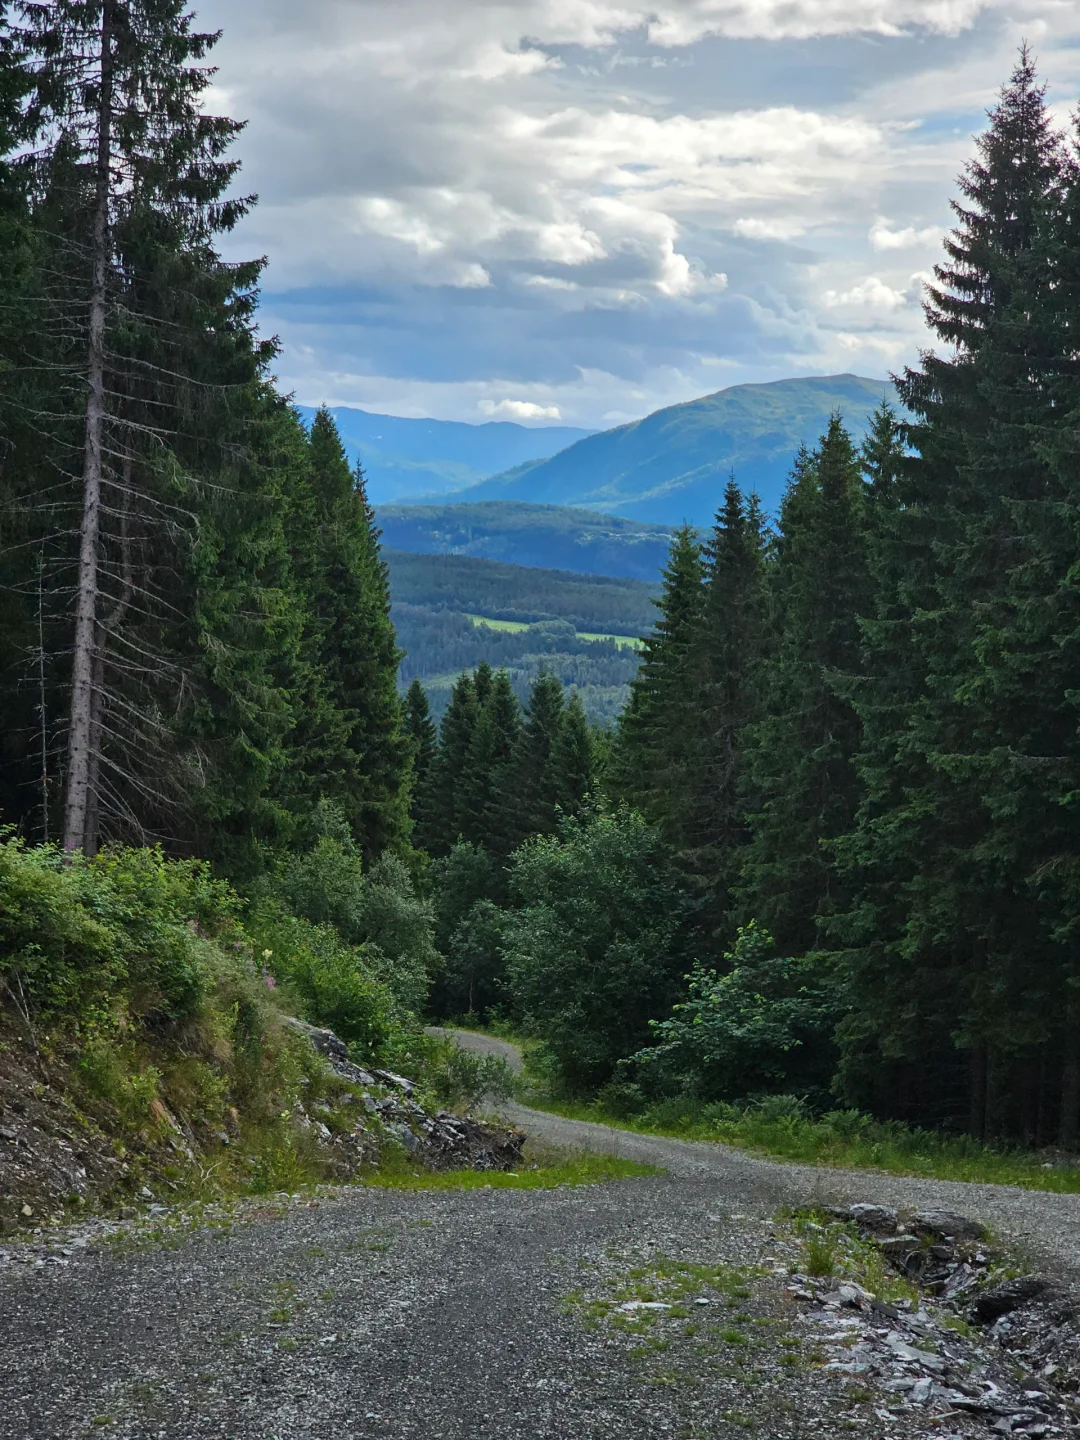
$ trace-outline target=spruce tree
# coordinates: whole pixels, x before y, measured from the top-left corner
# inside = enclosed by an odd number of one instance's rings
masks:
[[[700,767],[695,776],[695,811],[687,827],[693,848],[691,874],[702,895],[702,924],[707,934],[719,945],[732,928],[726,921],[743,848],[749,838],[747,811],[756,809],[745,769],[742,740],[748,726],[759,718],[759,697],[765,659],[765,561],[762,529],[756,497],[747,505],[733,477],[726,486],[724,503],[705,551],[705,591],[700,637],[700,698],[703,732]]]
[[[593,790],[594,770],[594,746],[593,731],[578,693],[573,691],[563,711],[553,758],[555,782],[560,810],[566,814],[579,815]]]
[[[1062,156],[1026,49],[978,141],[978,156],[961,178],[956,227],[928,295],[927,318],[950,352],[924,355],[922,370],[906,372],[898,389],[913,418],[902,427],[914,454],[900,461],[892,503],[875,504],[875,615],[866,630],[863,684],[855,700],[863,720],[866,808],[845,855],[863,873],[862,896],[849,917],[854,1010],[844,1028],[843,1080],[852,1099],[930,1118],[963,1121],[978,1137],[1022,1125],[1017,1085],[1049,1041],[1055,961],[1018,846],[1025,838],[1009,813],[1018,796],[1009,752],[1028,745],[1030,713],[1017,686],[1004,704],[1001,637],[1008,627],[1013,576],[1040,565],[1028,517],[1053,489],[1045,459],[1033,439],[1047,420],[1046,370],[1052,343],[1038,298],[1048,290],[1044,240],[1061,205]]]
[[[440,725],[438,753],[432,776],[431,789],[432,800],[430,821],[426,827],[430,853],[437,858],[447,856],[460,835],[463,816],[461,802],[462,795],[461,780],[464,773],[478,716],[475,688],[472,677],[464,671],[454,685]]]
[[[410,815],[413,825],[413,842],[419,849],[427,849],[429,842],[428,829],[433,801],[431,786],[437,759],[438,733],[431,716],[427,694],[419,678],[414,678],[406,695],[404,706],[404,728],[409,741],[412,777]]]
[[[502,790],[499,805],[500,818],[498,830],[511,850],[533,835],[552,833],[556,827],[561,798],[558,767],[559,745],[564,713],[564,694],[562,684],[547,670],[540,672],[532,686],[512,764],[508,771],[512,784]]]
[[[616,794],[642,810],[679,854],[693,849],[696,839],[693,826],[702,744],[700,640],[704,602],[704,567],[701,547],[694,530],[683,526],[673,538],[658,605],[661,617],[645,640],[641,666],[631,686],[630,700],[619,722],[609,784]]]
[[[763,717],[746,732],[748,784],[761,801],[751,820],[752,839],[743,852],[739,904],[745,918],[758,920],[773,934],[782,952],[800,954],[822,944],[822,921],[844,902],[826,846],[851,829],[858,803],[859,788],[854,766],[860,735],[858,718],[837,683],[859,668],[859,617],[869,606],[869,584],[865,547],[865,496],[856,453],[839,416],[834,416],[816,452],[800,458],[783,504],[774,586],[777,607],[775,653],[763,702]]]
[[[395,681],[400,657],[391,618],[388,574],[380,553],[379,536],[367,497],[362,469],[351,471],[333,419],[324,407],[315,415],[310,436],[310,470],[317,528],[317,569],[311,603],[319,634],[319,671],[334,711],[345,719],[347,729],[336,796],[349,819],[366,860],[400,844],[406,834],[408,745]]]

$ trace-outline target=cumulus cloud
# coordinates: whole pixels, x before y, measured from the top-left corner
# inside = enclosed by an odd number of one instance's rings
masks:
[[[874,250],[880,252],[934,244],[940,241],[942,232],[939,227],[933,226],[918,228],[911,226],[895,228],[881,216],[875,218],[869,232],[870,242]]]
[[[735,381],[862,363],[880,370],[926,343],[910,263],[925,263],[947,224],[949,190],[1024,24],[1063,93],[1080,80],[1080,59],[1066,44],[1074,0],[789,0],[476,0],[455,8],[430,0],[388,6],[384,0],[206,0],[198,20],[225,28],[214,102],[250,122],[239,143],[246,181],[263,201],[230,241],[230,254],[268,253],[264,324],[282,337],[281,379],[302,397],[476,418],[481,403],[537,405],[540,417],[594,424]]]
[[[545,419],[558,420],[561,416],[559,405],[541,405],[534,402],[507,398],[496,402],[488,399],[478,401],[478,408],[482,414],[490,418],[508,418],[518,421]]]

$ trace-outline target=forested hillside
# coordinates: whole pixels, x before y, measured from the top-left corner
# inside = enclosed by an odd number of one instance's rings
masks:
[[[459,554],[524,566],[656,581],[663,565],[671,535],[665,526],[649,525],[566,506],[530,504],[521,500],[470,504],[378,506],[377,516],[385,544],[390,548],[422,554]]]
[[[458,673],[483,661],[507,667],[515,694],[523,702],[540,673],[546,670],[577,691],[591,720],[612,724],[628,699],[628,686],[637,668],[636,647],[653,622],[659,588],[638,581],[529,568],[452,555],[413,555],[390,550],[385,552],[389,570],[394,622],[404,655],[400,673],[403,688],[415,677],[423,681],[435,716],[442,715]]]

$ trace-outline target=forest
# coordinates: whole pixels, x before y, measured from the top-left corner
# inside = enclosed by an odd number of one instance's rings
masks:
[[[663,1095],[746,1105],[769,1094],[997,1140],[1080,1146],[1080,515],[1076,333],[1080,320],[1080,151],[1052,122],[1031,59],[1023,54],[960,181],[955,227],[927,298],[927,318],[942,347],[896,379],[903,415],[883,404],[859,447],[837,413],[815,447],[798,453],[775,520],[731,479],[709,532],[674,535],[656,609],[645,584],[537,574],[527,603],[509,568],[463,556],[429,564],[394,555],[396,632],[378,522],[326,408],[307,425],[274,382],[275,344],[257,330],[261,262],[225,263],[219,246],[248,208],[229,149],[240,124],[204,110],[212,44],[175,1],[58,3],[0,11],[0,944],[3,1005],[126,1067],[122,1094],[152,1095],[163,1034],[199,1045],[205,1086],[256,1051],[268,995],[339,1031],[360,1061],[396,1061],[427,1016],[507,1024],[534,1038],[554,1092],[604,1097],[627,1114]],[[641,659],[609,642],[600,660],[625,667],[630,699],[612,728],[597,727],[582,701],[598,677],[545,665],[545,631],[528,632],[533,668],[523,679],[519,636],[483,636],[491,665],[466,649],[471,612],[548,625],[553,646],[585,626],[631,635],[652,615]],[[445,612],[462,664],[437,725],[423,684],[397,690],[402,640]]]

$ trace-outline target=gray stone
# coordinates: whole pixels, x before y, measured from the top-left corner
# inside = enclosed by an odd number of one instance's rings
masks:
[[[1004,1282],[985,1291],[975,1299],[972,1309],[973,1316],[980,1324],[991,1324],[1044,1293],[1047,1283],[1036,1276],[1029,1275],[1015,1278]]]
[[[954,1239],[981,1239],[986,1235],[985,1227],[980,1223],[968,1217],[947,1210],[917,1211],[911,1226],[916,1231],[936,1237],[950,1237]]]

